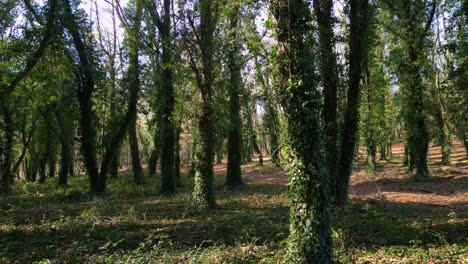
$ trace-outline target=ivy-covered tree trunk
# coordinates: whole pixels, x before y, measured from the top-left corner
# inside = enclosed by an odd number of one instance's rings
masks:
[[[424,62],[425,58],[425,41],[432,23],[437,6],[437,1],[432,1],[427,15],[425,12],[429,6],[429,2],[420,0],[407,2],[397,2],[388,4],[397,19],[398,25],[402,33],[398,35],[402,41],[402,47],[405,56],[402,59],[401,70],[399,78],[402,84],[401,94],[403,101],[402,109],[407,135],[407,140],[410,157],[410,169],[413,164],[416,171],[416,179],[427,179],[429,176],[427,161],[429,138],[429,134],[426,122],[425,104],[426,88],[423,79],[423,73],[421,66]]]
[[[213,108],[213,83],[214,79],[213,72],[213,53],[214,47],[213,43],[214,37],[214,32],[216,25],[216,21],[213,15],[215,2],[211,0],[199,0],[200,17],[199,34],[200,38],[201,62],[201,69],[198,73],[197,83],[201,94],[201,98],[200,115],[198,124],[199,134],[199,140],[195,155],[195,184],[193,194],[193,199],[195,210],[203,210],[216,207],[215,196],[213,188],[213,165],[215,134]]]
[[[0,120],[0,158],[0,193],[8,193],[10,190],[10,182],[13,177],[12,173],[11,168],[13,157],[13,127],[12,112],[7,105],[0,105],[0,109],[1,111],[0,116],[3,120]],[[6,102],[2,102],[2,104],[6,104]]]
[[[320,58],[320,70],[322,77],[324,100],[323,110],[324,126],[324,138],[326,153],[326,163],[329,175],[334,183],[337,171],[338,144],[337,146],[337,89],[338,81],[336,56],[334,51],[335,45],[335,40],[333,30],[333,0],[314,0],[313,5],[318,24],[319,34]]]
[[[416,170],[416,178],[423,179],[429,177],[427,159],[429,140],[429,134],[427,128],[424,111],[424,89],[422,77],[420,73],[420,67],[418,63],[418,59],[419,55],[416,47],[411,46],[407,48],[410,61],[407,66],[408,73],[408,84],[406,98],[405,102],[407,111],[405,114],[405,119],[408,130],[408,142],[410,153],[410,165],[413,164]]]
[[[176,185],[176,186],[180,186],[182,185],[181,181],[180,172],[180,165],[181,161],[180,152],[180,135],[182,131],[180,124],[179,125],[175,131],[175,136],[174,143],[175,141],[174,154],[174,177]]]
[[[241,168],[242,124],[240,114],[240,100],[239,96],[242,85],[241,67],[239,55],[240,53],[240,45],[236,32],[238,24],[239,14],[239,7],[236,3],[231,9],[229,15],[230,24],[229,25],[229,37],[228,58],[229,82],[228,87],[230,111],[229,114],[230,120],[228,136],[228,142],[227,146],[228,156],[226,179],[225,183],[228,188],[234,188],[243,184],[241,173]]]
[[[175,192],[174,161],[174,157],[175,133],[173,116],[175,100],[173,78],[172,43],[170,28],[171,28],[171,16],[170,12],[171,8],[171,0],[164,0],[164,6],[163,4],[164,13],[162,17],[159,29],[161,35],[162,49],[161,61],[162,65],[161,88],[160,95],[163,103],[162,108],[162,128],[161,156],[161,192],[164,194],[172,194]]]
[[[437,123],[439,136],[437,144],[441,147],[441,164],[445,165],[449,165],[450,163],[451,150],[450,129],[447,118],[447,114],[444,105],[441,92],[442,86],[439,79],[440,79],[439,72],[436,72],[436,91],[434,91],[433,95],[436,99],[435,112],[435,118]]]
[[[320,113],[320,96],[313,72],[313,65],[311,43],[307,40],[311,37],[310,18],[310,12],[306,1],[298,0],[272,0],[271,7],[276,20],[277,50],[280,94],[289,131],[289,143],[291,147],[291,155],[293,159],[292,168],[289,173],[291,202],[290,219],[290,232],[288,243],[287,257],[290,263],[332,263],[331,213],[330,180],[327,174],[322,148]]]
[[[380,146],[380,160],[387,160],[386,146],[387,145],[382,143]]]
[[[132,169],[134,177],[134,182],[137,184],[143,184],[144,182],[143,172],[141,166],[140,159],[139,146],[137,136],[137,108],[138,96],[140,89],[140,67],[139,62],[140,38],[140,34],[142,11],[142,5],[141,0],[136,0],[136,12],[132,27],[129,33],[129,38],[130,42],[129,53],[128,83],[131,96],[129,96],[128,108],[132,116],[128,126],[128,130],[130,149],[132,161]]]
[[[253,152],[254,152],[253,148],[252,136],[255,132],[253,127],[251,113],[248,102],[249,100],[248,98],[244,101],[243,110],[245,117],[244,117],[246,121],[244,130],[242,150],[243,154],[241,155],[244,163],[247,163],[252,161]]]
[[[278,137],[279,131],[276,130],[278,130],[279,120],[277,112],[270,101],[266,106],[267,116],[268,114],[267,123],[268,121],[267,128],[270,141],[270,153],[272,162],[274,165],[279,167],[281,165],[280,158],[280,154],[279,135]]]
[[[367,40],[368,0],[350,0],[350,40],[349,63],[349,73],[347,97],[347,107],[346,109],[340,154],[340,158],[338,172],[336,176],[336,195],[335,203],[338,205],[343,205],[347,203],[348,195],[349,180],[351,176],[357,138],[358,123],[359,119],[358,114],[359,102],[360,84],[362,72],[362,62],[364,58],[366,42]]]
[[[368,173],[372,173],[375,172],[376,160],[376,146],[374,145],[368,145],[367,148],[366,168]]]

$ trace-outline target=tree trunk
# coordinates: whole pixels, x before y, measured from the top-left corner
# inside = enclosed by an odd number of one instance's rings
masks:
[[[375,172],[376,160],[376,149],[375,145],[369,145],[371,146],[367,146],[367,151],[366,168],[368,173],[373,173]]]
[[[336,177],[336,197],[335,201],[337,205],[343,205],[347,203],[348,197],[348,193],[349,181],[352,170],[355,146],[357,141],[359,99],[360,83],[362,71],[361,64],[366,53],[367,39],[368,10],[368,0],[350,0],[350,42],[349,65],[349,75],[347,100],[347,107],[345,115],[343,136],[341,146],[339,167]]]
[[[287,257],[290,263],[332,263],[331,215],[330,182],[324,163],[325,159],[322,152],[320,112],[320,96],[314,76],[311,45],[304,36],[309,35],[311,18],[307,2],[300,0],[273,0],[271,4],[272,12],[277,22],[276,34],[278,45],[277,51],[280,95],[289,131],[288,140],[294,160],[292,169],[289,173],[291,202],[290,219],[290,233],[288,241]]]
[[[386,144],[381,144],[380,147],[380,160],[387,160],[386,149]]]
[[[466,154],[466,159],[468,159],[468,138],[464,137],[462,140],[462,142],[463,142]]]
[[[223,151],[222,147],[223,147],[222,141],[220,142],[222,143],[218,145],[216,149],[216,164],[222,164],[223,155]]]
[[[213,53],[214,49],[213,40],[217,21],[213,15],[213,6],[214,2],[210,0],[200,0],[199,4],[200,16],[199,34],[200,38],[199,46],[201,53],[201,73],[199,68],[197,81],[199,90],[200,90],[202,99],[198,126],[199,130],[199,141],[196,153],[195,166],[195,184],[193,194],[193,199],[195,210],[203,210],[216,207],[215,196],[213,188],[213,168],[214,146],[215,138],[214,133],[213,96],[213,83],[214,79],[213,72]]]
[[[241,155],[242,151],[241,147],[242,133],[242,124],[240,114],[240,100],[239,96],[242,85],[241,68],[239,55],[240,51],[240,43],[236,36],[239,16],[239,5],[234,5],[230,11],[229,18],[230,22],[229,26],[229,37],[228,58],[229,82],[228,86],[230,111],[230,123],[229,127],[227,151],[228,151],[228,160],[226,178],[225,183],[228,188],[234,188],[243,184],[241,173]]]
[[[404,154],[403,165],[406,166],[409,164],[409,150],[407,144],[405,144],[404,147]]]
[[[150,156],[148,163],[148,167],[149,175],[150,177],[154,177],[156,175],[157,163],[157,162],[159,158],[160,149],[159,146],[159,138],[155,138],[154,141],[154,145],[153,150]],[[155,136],[159,137],[159,133],[156,132],[155,134],[157,134]]]
[[[119,145],[115,153],[112,157],[110,163],[110,177],[115,179],[118,178],[120,162],[121,145],[120,147]]]
[[[410,80],[412,81],[409,87],[409,96],[407,102],[407,109],[412,109],[405,115],[408,129],[408,140],[410,152],[410,155],[416,169],[416,179],[425,179],[429,177],[427,161],[427,157],[429,141],[429,136],[425,119],[423,98],[424,96],[424,90],[422,78],[420,71],[420,67],[417,63],[419,55],[417,49],[410,45],[408,52],[410,60],[410,70],[413,70],[408,74],[412,74]]]
[[[59,185],[67,185],[68,183],[68,177],[70,172],[70,168],[72,165],[72,150],[71,145],[69,142],[65,142],[65,139],[61,144],[61,153],[60,168],[58,180]]]
[[[83,157],[83,161],[89,178],[90,186],[90,193],[95,194],[100,194],[104,193],[106,184],[106,178],[99,174],[97,162],[96,145],[96,134],[94,122],[94,114],[92,102],[92,96],[95,86],[95,76],[93,59],[83,41],[77,20],[71,9],[70,1],[66,0],[63,5],[64,13],[61,18],[62,22],[72,37],[74,45],[78,54],[80,67],[80,71],[75,72],[77,78],[80,82],[77,90],[80,118],[79,117],[81,144],[81,152]]]
[[[334,51],[335,45],[335,41],[333,29],[334,25],[333,20],[333,0],[314,0],[313,5],[318,24],[319,34],[320,58],[320,67],[322,78],[324,101],[323,109],[324,127],[324,139],[326,151],[326,165],[329,173],[330,179],[332,179],[333,185],[336,177],[338,165],[337,125],[337,86],[338,84],[336,55]]]
[[[180,164],[181,160],[180,153],[180,136],[182,129],[179,124],[175,132],[175,138],[174,143],[175,141],[174,156],[174,176],[176,184],[176,186],[182,186],[180,174]]]
[[[161,36],[162,46],[162,53],[161,57],[162,67],[161,85],[162,113],[162,125],[161,163],[161,193],[170,195],[175,193],[175,185],[176,183],[174,175],[174,155],[175,151],[174,147],[175,141],[175,134],[173,120],[173,116],[175,100],[174,95],[173,73],[172,54],[171,23],[170,14],[171,0],[164,0],[164,13],[159,28]]]
[[[8,193],[10,190],[10,182],[13,177],[11,169],[13,153],[13,127],[12,112],[7,105],[1,105],[1,111],[0,116],[4,119],[0,123],[0,154],[2,154],[0,157],[0,193]]]
[[[136,1],[136,12],[132,27],[129,33],[130,44],[129,45],[129,66],[128,70],[129,88],[131,95],[128,100],[128,108],[132,116],[128,125],[129,142],[132,161],[132,169],[134,177],[134,182],[137,184],[144,184],[143,172],[141,166],[140,159],[139,146],[137,136],[137,105],[140,88],[140,72],[139,57],[140,35],[140,31],[142,12],[142,5],[140,0]]]

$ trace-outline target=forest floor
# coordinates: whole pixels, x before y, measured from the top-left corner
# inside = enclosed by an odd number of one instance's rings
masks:
[[[56,187],[56,179],[50,179],[43,185],[28,183],[15,185],[13,195],[0,197],[0,263],[281,263],[285,252],[288,229],[288,213],[287,176],[279,169],[274,167],[266,160],[262,168],[254,162],[243,166],[243,173],[246,183],[245,187],[236,191],[226,191],[223,187],[225,164],[215,166],[215,188],[220,209],[191,216],[185,214],[191,199],[190,194],[194,180],[183,175],[183,185],[173,197],[162,197],[157,193],[160,177],[146,178],[146,185],[134,186],[130,173],[122,173],[118,179],[109,179],[107,195],[96,197],[87,195],[87,178],[74,176],[66,188]],[[424,181],[415,181],[402,164],[403,150],[401,144],[394,147],[392,160],[378,162],[377,171],[373,176],[366,173],[363,157],[358,160],[352,179],[350,204],[334,210],[333,227],[334,255],[338,263],[468,263],[468,162],[461,144],[455,144],[451,166],[440,166],[439,148],[432,147],[430,151],[430,167],[431,179]]]

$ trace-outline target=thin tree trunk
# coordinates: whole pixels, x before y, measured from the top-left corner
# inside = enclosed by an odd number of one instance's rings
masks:
[[[65,142],[65,140],[62,140],[61,147],[61,153],[60,168],[58,180],[59,185],[67,185],[68,183],[68,177],[70,173],[70,168],[72,165],[72,150],[71,145],[69,142]]]
[[[182,184],[180,174],[180,164],[181,160],[180,153],[180,136],[182,129],[180,125],[179,125],[176,130],[175,133],[175,138],[174,143],[175,141],[174,156],[174,176],[176,184],[176,186],[182,186]]]

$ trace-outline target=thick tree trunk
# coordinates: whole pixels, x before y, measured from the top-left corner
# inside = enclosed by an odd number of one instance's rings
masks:
[[[334,51],[335,43],[333,28],[333,0],[314,0],[313,3],[315,14],[317,18],[319,32],[319,36],[321,71],[324,97],[323,114],[325,131],[324,132],[324,138],[326,153],[326,163],[330,178],[332,179],[333,185],[336,177],[338,165],[337,123],[337,85],[338,81],[336,56]],[[335,191],[333,187],[333,192]]]
[[[1,109],[0,118],[1,116],[3,120],[0,121],[0,154],[2,154],[0,157],[0,193],[8,193],[10,190],[10,182],[13,177],[11,169],[13,153],[13,127],[12,112],[9,107],[4,105],[0,105]]]
[[[239,6],[235,5],[230,11],[229,17],[230,21],[230,25],[228,58],[229,80],[228,88],[230,108],[229,107],[230,121],[227,150],[228,152],[228,160],[226,178],[225,183],[228,188],[234,188],[243,184],[241,173],[242,133],[242,124],[240,114],[240,100],[239,96],[242,85],[241,68],[239,55],[240,51],[240,43],[236,36],[237,31],[239,12]]]
[[[411,73],[409,71],[411,83],[408,92],[407,109],[412,109],[405,114],[408,130],[408,141],[410,152],[410,157],[416,169],[416,179],[425,179],[429,177],[427,159],[429,140],[429,134],[427,128],[424,112],[424,105],[423,101],[424,95],[424,90],[422,78],[418,64],[417,64],[419,55],[418,51],[415,47],[411,46],[408,49],[408,53],[410,60],[410,65]]]
[[[335,201],[337,205],[343,205],[347,203],[348,197],[348,193],[349,181],[352,170],[355,146],[357,141],[359,98],[360,85],[362,70],[361,66],[364,56],[367,51],[365,50],[367,39],[368,10],[368,0],[350,0],[350,44],[349,67],[349,75],[347,101],[347,107],[345,116],[343,136],[341,146],[339,167],[336,177],[336,197]]]
[[[320,112],[320,96],[313,74],[313,66],[311,46],[304,37],[311,30],[309,26],[311,15],[306,1],[298,0],[272,0],[271,5],[272,11],[277,22],[276,32],[278,44],[277,54],[278,62],[279,81],[282,103],[289,130],[289,142],[294,160],[292,169],[289,173],[291,202],[290,219],[290,231],[287,254],[289,263],[332,263],[331,215],[330,180],[324,166],[325,158],[322,151]]]
[[[89,178],[90,188],[90,193],[95,194],[100,194],[104,193],[105,189],[105,180],[101,179],[99,175],[96,157],[95,140],[95,129],[92,123],[92,119],[93,113],[91,109],[91,101],[88,99],[80,97],[80,136],[81,140],[80,145],[83,158],[83,162],[87,173]]]
[[[217,22],[213,16],[214,2],[210,0],[199,0],[200,20],[199,31],[200,41],[199,46],[201,53],[201,72],[198,68],[197,77],[198,87],[201,93],[201,104],[199,121],[198,125],[199,131],[199,146],[197,147],[195,163],[195,184],[193,194],[193,199],[195,210],[203,210],[216,207],[215,196],[213,188],[213,168],[214,146],[215,139],[214,132],[213,99],[213,52],[214,48],[213,43],[214,33]]]
[[[162,133],[161,156],[161,192],[164,194],[172,194],[175,192],[174,161],[175,132],[173,120],[174,105],[175,103],[173,77],[172,53],[171,20],[170,10],[171,8],[171,0],[164,0],[164,13],[159,28],[161,36],[162,46],[162,54],[161,58],[162,66],[162,72],[161,81],[162,85],[161,89],[162,103]]]
[[[216,207],[216,205],[213,187],[213,177],[214,137],[213,115],[211,94],[209,94],[210,99],[203,103],[201,109],[201,114],[199,122],[199,134],[200,140],[196,151],[195,168],[195,184],[193,193],[194,205],[198,211]]]

